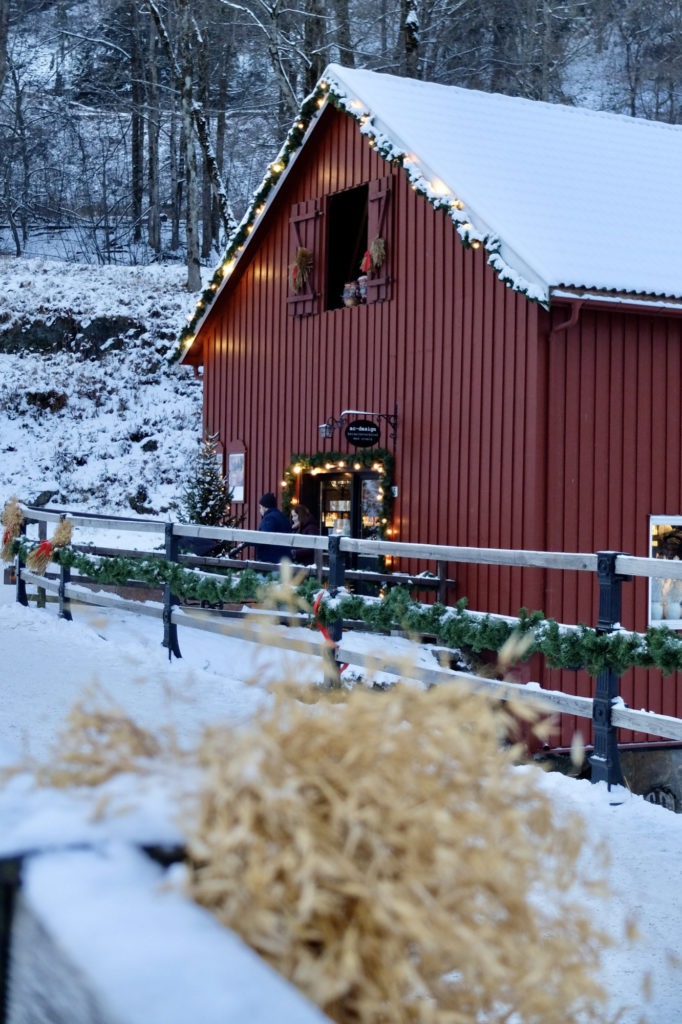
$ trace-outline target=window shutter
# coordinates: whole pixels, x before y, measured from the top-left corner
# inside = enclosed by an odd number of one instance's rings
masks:
[[[317,241],[316,221],[320,213],[320,199],[312,199],[293,205],[290,218],[290,258],[287,270],[288,295],[287,302],[289,315],[301,317],[311,315],[317,312],[318,293],[316,283],[322,270],[320,266],[321,248]],[[296,259],[297,252],[301,247],[312,252],[312,268],[300,291],[293,291],[290,280],[291,269]]]
[[[391,291],[390,265],[392,253],[391,192],[392,178],[388,176],[370,181],[368,196],[368,246],[376,239],[384,241],[386,256],[383,265],[368,275],[366,300],[368,304],[389,299]]]

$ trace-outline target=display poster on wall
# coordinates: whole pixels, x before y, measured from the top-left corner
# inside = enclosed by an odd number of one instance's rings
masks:
[[[243,453],[228,453],[228,487],[232,494],[232,500],[236,502],[244,502],[244,472],[245,454]]]

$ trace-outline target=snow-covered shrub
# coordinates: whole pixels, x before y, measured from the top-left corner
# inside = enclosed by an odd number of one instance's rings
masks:
[[[229,507],[231,495],[220,464],[220,457],[217,450],[217,440],[214,435],[205,438],[199,447],[188,468],[185,484],[179,506],[181,521],[209,525],[223,525],[229,518]]]

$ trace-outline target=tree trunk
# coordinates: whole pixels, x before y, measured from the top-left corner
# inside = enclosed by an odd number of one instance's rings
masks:
[[[182,50],[182,79],[181,106],[185,151],[186,213],[186,241],[187,291],[199,291],[201,286],[198,223],[199,214],[197,168],[193,111],[194,88],[192,54],[190,45],[191,33],[191,21],[190,0],[182,0],[181,24]]]
[[[9,20],[10,0],[0,0],[0,96],[2,96],[7,69],[7,47],[9,27]]]
[[[182,130],[178,139],[177,119],[174,111],[171,115],[169,152],[171,168],[171,177],[172,193],[171,197],[172,209],[171,251],[176,252],[180,245],[180,227],[182,212],[183,194],[184,164],[183,160],[184,144]]]
[[[419,26],[416,0],[401,0],[401,34],[403,45],[403,52],[401,65],[407,77],[417,77],[418,71],[419,45]]]
[[[147,120],[148,166],[148,243],[157,254],[161,252],[160,209],[160,183],[159,138],[160,122],[158,70],[157,63],[158,49],[156,32],[152,24],[150,28],[148,69],[147,76],[147,103],[146,108]]]
[[[221,180],[224,180],[225,158],[225,145],[227,125],[226,120],[226,113],[228,102],[228,71],[229,47],[225,46],[222,56],[220,73],[218,85],[216,127],[216,159]],[[212,240],[217,252],[222,249],[220,236],[221,218],[217,200],[214,196],[211,211],[211,220]]]
[[[334,10],[336,26],[336,40],[338,48],[340,61],[345,67],[355,68],[355,61],[350,26],[349,0],[334,0]],[[382,40],[384,40],[385,32],[385,18],[382,18],[381,24]],[[382,55],[386,53],[384,48]]]
[[[212,188],[211,177],[206,158],[202,162],[201,187],[201,258],[207,260],[210,256],[212,245],[212,226],[211,222],[212,200]],[[197,72],[196,92],[203,110],[207,112],[210,108],[209,83],[209,74],[207,64],[207,47],[202,47],[198,49],[196,64]],[[206,125],[210,135],[210,115],[205,114]]]
[[[143,115],[144,103],[143,70],[137,7],[133,4],[134,17],[135,21],[131,35],[131,97],[132,101],[131,120],[131,177],[133,228],[133,238],[138,243],[142,237],[142,217],[144,193],[144,119]]]
[[[322,0],[308,0],[308,12],[304,15],[303,40],[304,52],[308,60],[304,82],[304,91],[306,95],[313,91],[316,84],[321,77],[327,63],[326,50],[325,6]]]

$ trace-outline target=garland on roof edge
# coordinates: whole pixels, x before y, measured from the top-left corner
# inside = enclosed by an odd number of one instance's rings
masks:
[[[478,248],[484,246],[488,254],[488,263],[506,285],[523,294],[530,300],[547,307],[547,300],[531,286],[521,287],[499,254],[500,240],[495,236],[478,232],[469,221],[462,201],[450,194],[444,196],[434,194],[429,183],[418,170],[408,166],[406,155],[389,140],[376,134],[369,115],[350,108],[348,98],[334,91],[323,80],[304,101],[277,157],[270,165],[263,181],[254,194],[249,208],[228,243],[223,261],[215,271],[209,284],[200,297],[194,311],[179,337],[177,345],[169,357],[170,364],[177,361],[193,341],[198,324],[210,307],[223,280],[230,272],[270,195],[295,153],[301,146],[310,125],[327,99],[335,108],[340,109],[359,122],[361,133],[368,137],[369,144],[387,162],[403,167],[414,190],[423,196],[436,209],[443,209],[452,220],[462,243],[467,248]]]
[[[595,676],[607,667],[621,674],[631,667],[658,668],[665,676],[682,669],[682,636],[666,627],[651,627],[643,634],[621,631],[604,634],[584,625],[573,628],[561,626],[538,611],[531,613],[522,608],[515,622],[468,611],[466,598],[462,598],[453,609],[439,604],[423,605],[413,599],[408,588],[401,585],[389,590],[383,598],[368,598],[341,590],[334,599],[325,590],[316,617],[320,623],[327,625],[340,620],[361,623],[374,630],[400,629],[416,636],[435,637],[436,643],[457,650],[498,652],[513,633],[533,634],[533,641],[525,655],[526,659],[536,653],[543,655],[551,668],[574,670],[580,668]],[[215,605],[263,598],[266,585],[273,580],[252,570],[225,570],[224,575],[201,573],[167,561],[162,556],[133,559],[122,557],[90,557],[66,546],[52,550],[50,560],[59,565],[74,569],[97,582],[122,586],[130,580],[143,582],[153,587],[168,585],[177,598],[197,600]],[[41,546],[11,538],[4,554],[27,561]],[[311,606],[320,584],[311,576],[297,588],[297,593]]]

